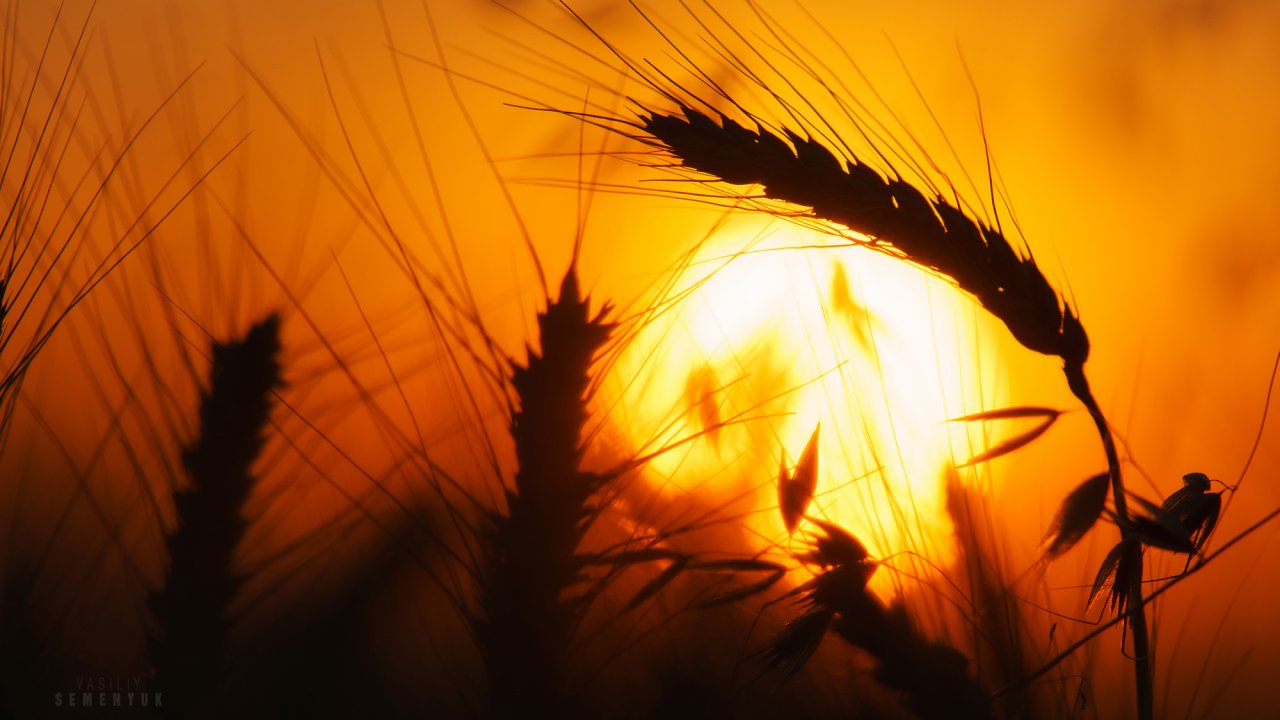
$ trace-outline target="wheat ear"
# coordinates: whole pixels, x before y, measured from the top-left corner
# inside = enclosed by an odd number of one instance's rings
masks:
[[[721,114],[718,122],[697,109],[681,103],[680,114],[650,113],[641,117],[641,124],[655,143],[678,158],[686,166],[731,184],[762,186],[767,197],[810,208],[815,217],[837,223],[873,239],[870,244],[951,279],[1002,321],[1021,344],[1037,352],[1062,357],[1066,363],[1084,364],[1090,349],[1083,326],[1043,275],[1031,256],[1019,254],[1000,231],[964,212],[941,195],[928,196],[899,177],[886,177],[854,158],[842,159],[813,138],[783,129],[779,135],[759,124],[753,130]]]
[[[213,712],[218,680],[222,678],[231,623],[226,611],[241,582],[233,568],[233,558],[246,526],[241,511],[255,483],[251,468],[263,446],[263,431],[270,415],[272,391],[280,385],[278,316],[272,315],[256,325],[240,341],[213,344],[209,389],[201,394],[199,436],[185,452],[182,460],[191,485],[175,495],[177,528],[168,539],[169,566],[164,586],[150,598],[157,627],[149,645],[158,688],[163,692],[168,714],[181,717],[203,717]]]
[[[575,270],[571,268],[562,281],[559,298],[539,314],[541,353],[529,347],[527,363],[513,366],[511,381],[520,402],[510,422],[518,465],[513,487],[506,491],[507,511],[494,517],[495,531],[488,544],[490,556],[482,578],[481,601],[482,618],[476,620],[476,632],[486,666],[495,717],[563,717],[574,714],[574,702],[565,682],[568,657],[576,617],[575,602],[562,594],[580,580],[576,551],[595,512],[589,502],[605,478],[580,470],[582,429],[587,419],[586,405],[593,359],[610,334],[611,326],[603,321],[608,305],[591,316],[587,301],[581,297]]]
[[[811,217],[839,224],[872,239],[866,244],[950,279],[1006,325],[1016,340],[1030,350],[1062,358],[1067,385],[1093,418],[1107,460],[1109,484],[1123,541],[1133,539],[1116,446],[1107,421],[1091,391],[1084,369],[1091,345],[1078,317],[1047,280],[1029,253],[1020,254],[996,227],[972,217],[938,193],[927,195],[899,176],[887,177],[852,156],[841,158],[814,138],[786,129],[775,132],[756,118],[754,130],[718,112],[718,120],[667,93],[662,93],[677,104],[678,114],[643,109],[635,126],[639,140],[671,154],[685,166],[731,185],[760,185],[768,198],[810,208]],[[1152,659],[1143,603],[1130,602],[1127,611],[1133,635],[1139,716],[1143,720],[1153,717]],[[1140,551],[1129,569],[1130,586],[1122,590],[1132,597],[1141,598],[1142,559]]]

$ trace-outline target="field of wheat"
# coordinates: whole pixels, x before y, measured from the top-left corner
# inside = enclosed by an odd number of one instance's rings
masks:
[[[531,717],[1247,718],[1280,716],[1277,532],[1280,507],[1272,388],[1280,351],[1280,217],[1269,197],[1280,105],[1265,89],[1280,63],[1271,35],[1280,11],[1266,3],[1178,0],[1152,5],[737,0],[682,2],[416,0],[169,3],[153,0],[6,1],[0,42],[0,617],[0,717]]]

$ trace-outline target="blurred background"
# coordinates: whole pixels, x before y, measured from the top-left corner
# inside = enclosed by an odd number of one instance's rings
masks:
[[[40,567],[32,594],[58,639],[43,652],[58,677],[132,674],[146,628],[144,595],[163,579],[163,541],[180,444],[188,439],[210,337],[226,339],[272,309],[284,315],[283,392],[240,560],[257,575],[244,602],[291,606],[320,566],[358,565],[377,536],[361,523],[414,496],[425,454],[479,499],[497,494],[491,457],[509,471],[504,394],[486,388],[485,336],[516,360],[536,335],[535,317],[579,246],[579,274],[594,303],[613,302],[627,341],[611,352],[594,399],[592,462],[601,467],[697,435],[649,464],[643,485],[658,497],[723,509],[747,527],[705,541],[786,548],[773,484],[784,452],[793,463],[818,422],[823,440],[817,511],[855,531],[878,558],[913,549],[943,567],[955,557],[942,480],[945,470],[1020,428],[944,423],[963,414],[1015,404],[1070,409],[1040,441],[961,475],[990,498],[1002,551],[1044,649],[1092,629],[1083,599],[1116,530],[1101,526],[1037,582],[1038,545],[1063,496],[1106,464],[1087,416],[1076,409],[1054,360],[1029,353],[960,292],[901,263],[824,236],[778,219],[677,196],[689,190],[639,143],[566,115],[577,111],[626,120],[664,100],[619,72],[619,56],[558,5],[540,2],[110,2],[10,4],[5,27],[6,129],[34,81],[34,104],[78,117],[52,196],[69,208],[94,207],[78,231],[84,250],[50,265],[75,282],[134,242],[142,242],[54,334],[24,382],[4,449],[3,520],[8,529],[7,567]],[[802,114],[824,112],[853,131],[853,115],[879,135],[845,137],[863,158],[889,146],[908,180],[922,173],[1025,241],[1046,274],[1078,309],[1092,341],[1089,378],[1124,447],[1130,489],[1158,502],[1194,470],[1235,485],[1257,439],[1280,341],[1280,214],[1271,196],[1280,105],[1268,82],[1280,72],[1280,6],[1258,0],[1183,0],[1127,4],[724,2],[694,8],[583,0],[573,10],[619,53],[689,81],[693,64],[752,110],[777,119],[784,105],[745,81],[729,58],[739,58]],[[1274,523],[1249,537],[1156,602],[1157,708],[1167,717],[1253,717],[1280,707],[1272,679],[1280,665]],[[1280,504],[1276,434],[1269,426],[1210,546],[1219,546]],[[1089,646],[1090,716],[1121,717],[1133,706],[1131,674],[1115,629]],[[873,586],[886,599],[921,587],[885,570]],[[1182,557],[1151,560],[1149,578],[1181,571]],[[394,643],[396,616],[367,634]],[[99,198],[75,184],[110,178]],[[70,65],[75,81],[61,94],[57,78]],[[413,606],[412,579],[395,602]],[[432,640],[448,655],[450,630]],[[836,97],[858,106],[841,118]]]

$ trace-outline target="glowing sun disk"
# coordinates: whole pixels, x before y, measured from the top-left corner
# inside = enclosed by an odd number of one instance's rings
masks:
[[[777,510],[776,479],[783,454],[793,464],[817,424],[821,423],[817,492],[808,514],[832,520],[853,532],[879,557],[910,548],[944,562],[951,554],[941,479],[953,452],[945,420],[981,407],[984,398],[965,396],[966,386],[998,391],[992,379],[978,377],[977,349],[986,343],[972,326],[972,305],[944,282],[890,257],[848,246],[800,249],[824,242],[792,227],[743,253],[742,242],[725,238],[704,247],[683,278],[686,291],[676,313],[646,325],[618,367],[621,374],[637,378],[628,397],[628,430],[634,443],[670,444],[697,434],[698,438],[654,459],[649,470],[678,492],[719,493],[725,498],[749,495],[761,512],[751,515],[754,532],[785,544],[788,538]]]

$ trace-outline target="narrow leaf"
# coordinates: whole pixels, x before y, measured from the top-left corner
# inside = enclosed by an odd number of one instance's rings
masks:
[[[647,548],[639,550],[624,551],[608,554],[593,553],[577,555],[575,559],[580,566],[592,566],[609,565],[616,566],[637,564],[659,560],[678,560],[686,557],[683,553],[673,550],[661,548]]]
[[[641,588],[628,604],[626,609],[633,609],[646,601],[673,581],[686,567],[688,563],[688,557],[678,557],[665,569]]]
[[[965,422],[983,420],[1014,419],[1032,417],[1042,417],[1041,422],[1025,432],[1003,441],[976,455],[956,467],[965,467],[994,459],[1019,449],[1035,440],[1045,433],[1061,415],[1061,411],[1048,408],[1030,407],[1015,407],[972,414],[949,420],[953,422]]]
[[[733,603],[751,597],[767,590],[779,581],[785,574],[785,570],[779,569],[762,580],[744,585],[722,594],[717,595],[696,604],[695,607],[703,609]]]
[[[774,572],[785,569],[778,564],[770,561],[751,559],[725,559],[721,560],[702,561],[691,564],[688,568],[693,569],[726,572]]]
[[[1045,552],[1045,560],[1052,560],[1060,556],[1074,546],[1095,523],[1102,513],[1105,506],[1109,485],[1109,477],[1107,473],[1101,473],[1086,480],[1071,492],[1064,500],[1052,523],[1046,538],[1048,546]]]
[[[818,460],[818,440],[820,428],[820,422],[815,428],[802,453],[795,469],[794,475],[790,475],[785,466],[785,453],[783,467],[779,477],[779,506],[786,527],[789,533],[793,532],[806,511],[816,489]]]
[[[946,422],[967,422],[1025,418],[1036,417],[1046,418],[1050,422],[1055,421],[1062,411],[1051,408],[1028,406],[1012,407],[980,412],[949,419]]]

